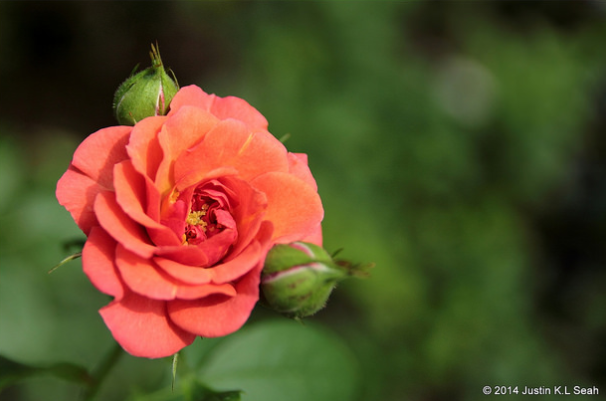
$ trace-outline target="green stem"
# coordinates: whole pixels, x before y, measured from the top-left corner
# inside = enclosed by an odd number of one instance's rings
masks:
[[[111,370],[117,363],[124,352],[121,346],[116,343],[113,348],[105,357],[92,373],[92,376],[94,380],[92,384],[85,392],[83,396],[83,401],[92,401],[95,397],[104,381],[104,380]]]

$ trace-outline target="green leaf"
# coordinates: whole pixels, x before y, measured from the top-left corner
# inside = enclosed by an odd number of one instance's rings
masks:
[[[241,399],[240,395],[241,391],[234,390],[228,391],[219,391],[221,392],[214,391],[203,385],[197,382],[192,382],[192,388],[185,390],[185,400],[190,401],[240,401]]]
[[[357,364],[352,354],[338,338],[326,331],[312,326],[284,320],[269,322],[246,328],[226,338],[211,351],[201,370],[201,380],[215,390],[222,391],[237,388],[242,389],[244,401],[310,401],[345,401],[353,399],[357,382]]]
[[[20,363],[1,356],[0,357],[0,390],[16,383],[34,376],[43,375],[47,374],[69,381],[79,383],[85,385],[90,385],[93,381],[86,369],[74,364],[68,363],[59,363],[44,367],[32,366]]]

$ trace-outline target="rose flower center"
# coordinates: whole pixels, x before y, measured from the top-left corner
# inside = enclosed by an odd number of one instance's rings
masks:
[[[198,189],[194,193],[190,210],[186,220],[186,224],[183,236],[183,244],[195,245],[203,242],[222,231],[223,226],[217,222],[216,211],[222,207],[219,202],[209,197],[202,194],[202,190]]]

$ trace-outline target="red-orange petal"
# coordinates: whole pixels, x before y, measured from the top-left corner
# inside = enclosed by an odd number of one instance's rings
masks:
[[[116,241],[112,238],[100,227],[98,226],[92,228],[82,251],[82,265],[84,273],[87,275],[93,285],[100,291],[106,294],[114,296],[118,300],[122,298],[124,294],[124,287],[114,262],[115,258]]]
[[[94,205],[94,209],[100,224],[114,239],[126,248],[142,257],[148,258],[152,256],[156,247],[151,244],[148,236],[143,227],[132,220],[120,207],[115,200],[113,192],[102,192],[97,195]]]
[[[151,260],[147,258],[143,258],[128,250],[119,244],[116,249],[116,265],[125,284],[134,292],[153,299],[164,300],[170,300],[175,299],[179,283],[174,279],[160,269],[157,269]]]
[[[178,287],[177,295],[177,299],[192,300],[203,298],[212,295],[220,295],[229,297],[233,297],[237,295],[235,288],[230,284],[214,284],[192,285],[182,285]]]
[[[183,152],[196,144],[205,136],[207,132],[219,122],[216,118],[208,112],[201,109],[189,106],[183,106],[179,110],[168,118],[158,136],[159,142],[164,154],[164,157],[159,167],[155,181],[161,193],[164,194],[171,189],[174,184],[175,178],[173,175],[173,165]]]
[[[163,158],[163,153],[158,140],[158,134],[167,118],[163,116],[153,116],[144,119],[137,123],[133,128],[126,149],[135,169],[140,173],[155,181],[157,170]]]
[[[216,96],[207,94],[200,88],[194,85],[190,85],[181,88],[174,97],[171,102],[170,107],[169,117],[176,113],[184,106],[194,106],[209,111],[213,101]]]
[[[317,191],[318,187],[316,181],[311,172],[308,166],[308,159],[306,154],[300,153],[288,153],[289,168],[289,172],[293,175],[301,179],[310,185],[313,189]]]
[[[228,298],[221,296],[213,296],[191,301],[177,299],[168,303],[168,313],[171,319],[176,325],[189,332],[205,337],[217,337],[229,334],[237,330],[245,323],[258,299],[259,285],[262,262],[252,270],[240,279],[235,286],[237,293],[236,297]]]
[[[196,336],[174,325],[167,316],[166,301],[154,300],[129,292],[119,301],[114,301],[100,310],[100,314],[116,340],[127,352],[134,356],[152,358],[169,357],[193,342]]]
[[[214,274],[212,280],[215,283],[227,283],[236,280],[254,268],[262,257],[262,250],[260,244],[255,241],[236,257],[227,262],[219,264],[213,267],[213,272]]]
[[[246,101],[240,98],[232,96],[228,96],[224,98],[215,97],[211,107],[210,111],[221,120],[232,119],[236,119],[244,123],[252,130],[266,130],[268,126],[268,122],[263,115]]]
[[[134,168],[131,162],[127,160],[116,165],[114,169],[114,185],[116,193],[116,201],[123,211],[136,222],[146,227],[148,233],[155,244],[159,246],[166,245],[173,246],[181,244],[181,241],[171,229],[155,221],[145,213],[146,194],[147,190],[145,180]]]
[[[322,247],[323,243],[323,237],[322,228],[321,224],[317,224],[319,225],[312,231],[312,233],[300,239],[301,240],[299,241],[312,243]]]
[[[78,226],[88,236],[92,227],[99,225],[98,221],[93,209],[94,202],[97,194],[105,189],[92,179],[76,170],[73,166],[70,166],[57,183],[56,196],[60,204],[67,209]]]
[[[113,189],[113,166],[118,163],[128,158],[126,147],[132,127],[122,126],[115,126],[102,129],[88,136],[79,146],[74,153],[72,164],[78,169],[105,188],[109,189]]]
[[[286,243],[299,240],[303,237],[312,234],[322,220],[324,212],[320,198],[316,191],[308,184],[302,180],[287,173],[271,172],[255,178],[251,183],[255,188],[265,193],[268,201],[267,211],[264,219],[272,222],[274,226],[273,240],[280,243]]]
[[[154,260],[157,265],[167,273],[173,277],[184,282],[194,285],[195,284],[205,284],[210,282],[214,274],[212,269],[203,268],[179,263],[175,261],[161,257],[155,257]]]
[[[283,144],[267,132],[261,131],[253,133],[242,122],[231,119],[220,122],[204,136],[204,140],[193,148],[183,153],[175,163],[175,180],[179,182],[184,176],[195,175],[199,181],[209,172],[220,167],[234,167],[238,172],[239,177],[245,180],[249,180],[263,173],[271,171],[278,171],[287,172],[289,168],[287,157],[287,152]]]

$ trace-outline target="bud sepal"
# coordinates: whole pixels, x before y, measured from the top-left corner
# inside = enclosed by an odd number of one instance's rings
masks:
[[[114,114],[119,124],[132,126],[143,119],[150,116],[159,116],[166,115],[169,109],[170,103],[177,92],[179,88],[177,83],[171,78],[164,68],[162,62],[157,46],[152,45],[152,49],[150,55],[152,61],[152,65],[144,70],[132,75],[123,82],[115,92],[113,106]]]
[[[314,244],[301,242],[275,245],[269,252],[266,258],[261,280],[261,287],[264,303],[271,308],[278,312],[293,318],[300,318],[311,316],[324,307],[336,284],[349,276],[347,270],[336,264],[324,249]]]

